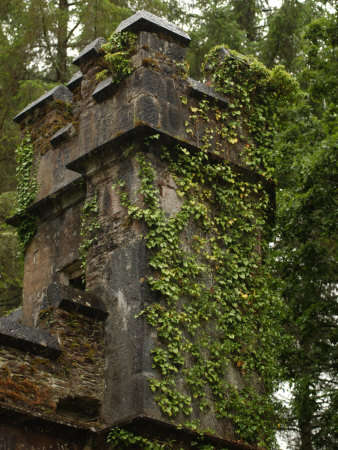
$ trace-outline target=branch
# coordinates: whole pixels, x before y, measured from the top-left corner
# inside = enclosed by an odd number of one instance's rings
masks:
[[[66,39],[66,42],[68,42],[73,33],[80,24],[82,22],[79,20],[69,32]]]

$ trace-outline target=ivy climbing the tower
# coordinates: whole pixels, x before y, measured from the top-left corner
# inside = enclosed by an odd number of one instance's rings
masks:
[[[157,293],[158,301],[153,302],[140,313],[157,333],[157,345],[151,352],[157,375],[149,378],[149,386],[162,413],[175,422],[179,416],[182,425],[201,432],[199,421],[190,419],[194,410],[206,411],[213,410],[217,418],[231,421],[239,439],[250,444],[271,448],[278,422],[278,402],[273,399],[273,392],[284,374],[278,363],[278,355],[289,342],[282,327],[282,321],[285,316],[284,305],[273,289],[270,275],[262,260],[268,249],[267,241],[270,203],[268,187],[273,175],[272,147],[274,128],[280,104],[295,99],[298,94],[297,86],[291,77],[279,66],[271,72],[253,58],[247,58],[223,48],[220,58],[220,46],[209,53],[205,66],[206,76],[222,94],[229,98],[229,108],[221,110],[218,105],[205,100],[193,105],[183,96],[182,101],[192,113],[186,124],[188,134],[198,136],[196,131],[202,123],[204,131],[197,150],[179,144],[174,148],[161,147],[160,154],[176,183],[176,193],[181,202],[180,211],[169,217],[161,205],[156,172],[148,155],[160,135],[154,135],[145,140],[143,152],[138,154],[140,189],[144,207],[131,203],[124,189],[125,182],[121,179],[113,187],[120,186],[122,204],[127,208],[131,219],[145,222],[147,229],[145,237],[146,244],[151,253],[150,263],[153,273],[147,280],[151,290]],[[229,146],[235,145],[244,171],[222,156]],[[119,438],[118,433],[113,435],[115,444]]]
[[[79,249],[80,260],[82,269],[85,277],[87,262],[87,254],[89,249],[97,240],[97,232],[100,228],[100,226],[97,215],[98,215],[98,194],[99,193],[95,192],[92,197],[86,199],[82,208],[81,219],[81,227],[80,232],[82,239]]]
[[[29,132],[27,133],[16,150],[16,160],[17,164],[16,168],[17,186],[17,193],[16,204],[14,212],[20,219],[20,224],[18,228],[18,234],[21,250],[23,253],[36,231],[36,218],[32,212],[31,214],[28,210],[35,200],[38,190],[38,183],[36,177],[37,166],[34,163],[34,149]]]

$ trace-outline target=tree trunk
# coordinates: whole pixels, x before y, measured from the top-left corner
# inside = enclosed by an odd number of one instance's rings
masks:
[[[314,409],[313,408],[314,399],[311,393],[311,386],[310,377],[305,377],[300,381],[298,391],[295,397],[297,405],[298,413],[298,423],[300,435],[301,442],[300,443],[300,450],[312,450],[313,448],[312,439],[313,441],[312,430],[312,422]]]
[[[246,31],[248,40],[251,42],[255,40],[256,36],[256,13],[257,15],[256,6],[256,0],[234,0],[232,1],[236,19],[239,26]]]
[[[67,33],[69,13],[69,9],[68,0],[59,0],[59,9],[57,13],[57,53],[56,57],[57,79],[56,81],[63,83],[67,81],[68,77],[67,50]]]

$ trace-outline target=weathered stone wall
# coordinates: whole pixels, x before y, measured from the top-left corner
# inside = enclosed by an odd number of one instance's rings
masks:
[[[30,336],[9,339],[4,326],[0,350],[0,406],[11,413],[14,418],[0,428],[0,434],[5,443],[2,448],[58,448],[73,449],[105,448],[99,433],[114,425],[136,422],[141,419],[152,423],[160,434],[163,427],[173,423],[161,413],[149,388],[148,378],[156,375],[150,352],[156,344],[156,336],[143,317],[135,318],[144,308],[157,299],[145,281],[150,273],[149,254],[144,241],[145,226],[142,222],[131,220],[126,207],[122,206],[118,190],[112,187],[119,178],[126,182],[124,189],[133,205],[143,206],[143,198],[138,192],[140,180],[136,153],[143,152],[156,170],[156,181],[160,194],[160,203],[169,218],[180,210],[182,202],[176,192],[177,186],[166,164],[161,158],[163,144],[171,149],[178,142],[196,149],[201,147],[207,138],[210,145],[208,151],[214,158],[230,160],[237,170],[254,179],[258,176],[248,171],[244,161],[245,147],[243,143],[230,143],[223,138],[221,113],[227,108],[228,100],[208,87],[188,78],[184,66],[185,48],[189,40],[185,35],[159,25],[153,17],[132,29],[138,36],[132,60],[133,72],[116,87],[108,80],[98,83],[95,75],[105,67],[100,38],[89,45],[75,62],[81,69],[68,84],[69,91],[54,91],[31,105],[15,118],[24,132],[29,131],[33,139],[39,189],[35,202],[30,209],[38,218],[38,228],[25,253],[24,295],[23,314],[19,326],[33,327],[56,337],[61,352],[52,358],[43,354],[44,342],[40,342],[34,354],[29,347]],[[98,208],[92,213],[98,227],[91,233],[92,243],[86,253],[86,288],[90,294],[62,286],[70,284],[69,267],[79,268],[83,206],[95,198]],[[211,428],[217,436],[231,448],[246,448],[239,443],[232,424],[228,419],[218,420],[212,409],[202,414],[196,407],[192,419],[200,419],[202,429]],[[41,434],[30,426],[19,434],[17,418],[20,414],[43,421]],[[231,364],[224,375],[226,380],[240,387],[243,383],[240,370]],[[203,99],[210,106],[204,121],[190,118]],[[70,430],[68,437],[56,439],[48,435],[46,423],[54,430],[59,425]],[[160,133],[160,139],[144,149],[145,138],[156,133]],[[182,242],[189,246],[190,235],[182,234]],[[247,130],[243,123],[242,136],[250,140]],[[189,439],[182,439],[183,448],[189,448]],[[84,431],[80,438],[76,437],[79,429]],[[97,310],[103,314],[98,319]]]

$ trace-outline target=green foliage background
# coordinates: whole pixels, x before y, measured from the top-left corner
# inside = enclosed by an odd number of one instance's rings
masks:
[[[286,417],[286,428],[291,430],[289,447],[305,449],[332,449],[337,447],[335,412],[338,406],[335,375],[337,367],[335,319],[337,315],[336,297],[337,271],[337,60],[337,17],[335,13],[336,1],[283,0],[279,9],[262,0],[203,0],[189,1],[169,0],[121,1],[99,0],[54,0],[0,0],[0,306],[1,310],[6,311],[21,303],[22,260],[18,255],[19,247],[15,230],[3,222],[12,210],[15,186],[15,149],[21,140],[18,127],[12,123],[12,117],[32,101],[55,84],[67,81],[72,73],[70,62],[79,49],[99,35],[107,37],[116,26],[133,11],[143,8],[174,21],[189,32],[193,40],[189,51],[190,73],[194,78],[202,78],[200,68],[203,57],[214,45],[224,43],[243,54],[253,54],[269,68],[281,63],[296,77],[303,91],[303,96],[294,107],[280,107],[282,119],[274,139],[275,176],[277,180],[277,221],[270,260],[278,282],[275,290],[289,307],[289,316],[285,321],[285,327],[294,337],[294,345],[281,355],[280,363],[286,368],[293,392],[292,401]]]

